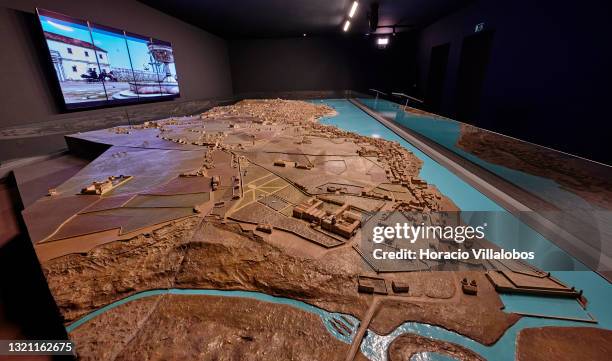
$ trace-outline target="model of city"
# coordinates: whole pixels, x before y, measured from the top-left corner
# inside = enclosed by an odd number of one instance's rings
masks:
[[[80,360],[419,360],[431,354],[458,360],[484,360],[478,349],[414,332],[422,326],[456,334],[484,347],[496,344],[523,315],[504,311],[499,292],[543,294],[576,298],[585,305],[590,297],[546,273],[517,262],[500,262],[493,270],[468,263],[453,271],[440,271],[431,265],[411,271],[381,271],[364,250],[361,231],[364,220],[376,212],[399,210],[423,213],[459,210],[453,201],[419,177],[422,161],[397,142],[363,136],[320,123],[321,117],[333,117],[335,110],[320,103],[280,100],[244,100],[229,106],[216,107],[200,115],[146,122],[142,124],[71,135],[68,142],[83,148],[102,143],[109,147],[85,168],[24,211],[24,218],[47,280]],[[585,326],[523,328],[512,342],[517,360],[605,360],[612,350],[612,331]],[[442,242],[435,247],[455,247]]]

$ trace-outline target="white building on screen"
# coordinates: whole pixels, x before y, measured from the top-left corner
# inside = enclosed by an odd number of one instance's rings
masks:
[[[110,62],[108,58],[108,52],[88,42],[46,31],[45,35],[52,59],[53,65],[60,81],[73,80],[84,80],[80,75],[87,74],[93,69],[98,75],[103,69],[110,73]]]

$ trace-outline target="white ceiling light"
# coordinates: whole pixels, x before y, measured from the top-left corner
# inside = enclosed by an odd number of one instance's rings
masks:
[[[348,30],[350,26],[350,22],[349,20],[345,20],[347,21],[345,22],[343,27],[343,31],[346,31],[344,32],[348,31]]]
[[[355,14],[358,6],[358,2],[356,1],[354,1],[352,5],[349,13],[349,17],[352,18]]]

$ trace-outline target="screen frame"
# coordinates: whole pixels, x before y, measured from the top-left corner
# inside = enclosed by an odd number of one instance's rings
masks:
[[[60,20],[77,24],[88,28],[92,45],[93,39],[92,28],[97,28],[101,30],[113,33],[122,34],[126,39],[126,46],[129,56],[129,48],[127,45],[127,36],[135,37],[142,40],[155,41],[172,46],[170,42],[155,39],[151,37],[139,34],[97,23],[92,22],[50,10],[36,7],[35,13],[41,38],[44,43],[44,48],[46,52],[47,71],[53,71],[54,86],[56,93],[56,97],[62,111],[66,112],[70,112],[108,108],[129,105],[144,104],[165,101],[171,101],[180,97],[180,83],[179,86],[179,93],[166,95],[143,97],[139,97],[132,99],[123,99],[109,100],[107,92],[103,80],[101,83],[107,99],[72,103],[68,102],[64,96],[64,91],[60,80],[57,73],[53,67],[53,61],[50,48],[45,35],[45,31],[42,25],[40,16],[49,16]],[[96,56],[96,62],[100,68],[97,52],[94,47],[92,50]],[[132,72],[134,71],[130,54],[130,63],[132,67]],[[172,51],[174,55],[174,49]]]

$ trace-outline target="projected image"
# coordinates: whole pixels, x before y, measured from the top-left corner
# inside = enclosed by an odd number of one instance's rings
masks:
[[[132,63],[132,66],[135,82],[131,84],[129,92],[123,94],[129,96],[152,97],[161,96],[162,92],[159,81],[158,70],[158,66],[150,53],[149,46],[151,39],[136,34],[126,33],[126,39],[129,52]]]
[[[90,32],[86,22],[50,12],[40,10],[39,18],[50,53],[53,66],[60,84],[63,96],[66,104],[85,103],[94,103],[107,100],[104,84],[100,77],[101,72],[97,58],[98,54],[102,56],[100,63],[103,67],[110,67],[107,59],[108,51],[93,44]]]
[[[173,50],[170,43],[159,40],[153,39],[150,45],[149,43],[149,48],[155,63],[156,68],[159,76],[161,89],[164,95],[178,95],[179,93],[178,81],[174,58]]]
[[[179,97],[179,89],[173,51],[170,43],[88,22],[38,8],[38,14],[65,103],[68,108],[77,108],[166,97]]]
[[[98,80],[104,82],[107,99],[110,101],[127,100],[136,100],[139,98],[123,95],[130,90],[130,84],[134,82],[134,77],[132,67],[125,37],[123,31],[110,28],[95,24],[90,24],[91,34],[93,40],[93,44],[98,48],[105,51],[96,51],[97,58],[100,70],[98,75]]]
[[[130,87],[131,93],[143,97],[176,96],[179,94],[179,90],[173,53],[170,43],[143,37],[135,34],[126,33],[126,37],[132,63],[134,73],[135,81]]]

